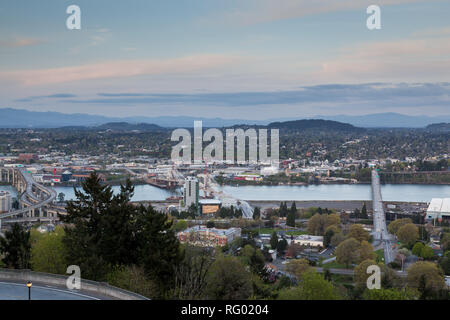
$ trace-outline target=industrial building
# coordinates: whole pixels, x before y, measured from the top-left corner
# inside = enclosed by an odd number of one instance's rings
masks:
[[[5,191],[0,191],[0,213],[2,213],[9,212],[11,209],[11,196],[9,192]]]
[[[450,198],[433,198],[430,203],[427,210],[426,215],[426,219],[428,220],[439,219],[450,219]]]

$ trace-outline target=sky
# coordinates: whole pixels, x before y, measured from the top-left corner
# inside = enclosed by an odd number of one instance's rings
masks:
[[[189,116],[249,119],[298,118],[319,115],[358,115],[391,112],[413,115],[450,115],[450,0],[163,0],[70,0],[1,0],[0,5],[0,108],[11,108],[68,113],[86,113],[120,117],[137,116]],[[373,4],[381,7],[381,30],[369,30],[366,25],[368,6]],[[81,8],[81,30],[67,30],[67,7],[74,4]]]

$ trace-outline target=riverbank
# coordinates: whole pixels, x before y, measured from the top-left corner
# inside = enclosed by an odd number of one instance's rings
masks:
[[[286,202],[288,209],[295,201],[297,209],[304,209],[312,207],[320,207],[324,209],[326,208],[340,210],[353,210],[356,208],[361,208],[365,202],[366,206],[370,208],[372,205],[372,201],[346,200],[339,201],[331,200],[305,200],[301,201],[295,200],[286,201],[282,200],[278,201],[268,200],[251,200],[247,201],[252,207],[258,207],[262,209],[275,208],[279,207],[281,201]]]
[[[361,209],[365,202],[367,208],[372,208],[372,201],[370,200],[365,201],[357,200],[343,200],[339,201],[333,200],[290,200],[286,201],[282,200],[277,201],[273,200],[248,200],[247,202],[254,207],[258,207],[262,209],[273,208],[278,208],[281,201],[286,202],[288,209],[295,201],[297,209],[304,209],[312,207],[316,207],[340,210],[353,210],[357,208]],[[402,207],[408,207],[423,208],[427,207],[427,202],[416,202],[394,201],[382,201],[386,205],[393,205],[397,208]]]
[[[123,185],[126,183],[127,179],[122,179],[118,180],[114,180],[106,181],[104,183],[105,185],[114,186],[118,186]],[[56,184],[52,187],[74,187],[78,188],[81,187],[81,183],[67,183],[61,182]],[[133,184],[134,185],[138,186],[139,185],[145,185],[147,184],[144,180],[138,179],[134,180],[131,180]]]

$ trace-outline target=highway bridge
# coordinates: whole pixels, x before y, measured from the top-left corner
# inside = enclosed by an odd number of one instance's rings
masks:
[[[19,202],[19,209],[0,214],[0,227],[2,222],[4,223],[21,222],[31,222],[41,220],[46,220],[51,221],[58,220],[58,213],[64,211],[64,209],[54,206],[54,202],[57,196],[56,191],[36,182],[25,168],[12,168],[0,167],[0,180],[3,182],[7,182],[17,189]]]
[[[214,196],[218,199],[224,204],[232,204],[236,208],[242,210],[243,218],[249,219],[253,219],[253,214],[254,210],[248,202],[240,199],[236,199],[222,191],[216,181],[210,176],[206,174],[207,186],[207,193]]]
[[[380,178],[377,170],[372,170],[372,187],[373,209],[374,233],[374,243],[382,244],[384,251],[385,261],[385,265],[395,260],[395,254],[393,248],[394,242],[394,238],[387,230],[386,221],[381,192],[380,182]]]

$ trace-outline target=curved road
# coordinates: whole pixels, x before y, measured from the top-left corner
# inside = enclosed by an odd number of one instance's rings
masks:
[[[44,200],[35,204],[22,209],[17,210],[2,214],[0,214],[0,219],[5,218],[16,216],[21,214],[28,213],[30,210],[37,209],[51,203],[55,200],[57,195],[55,190],[51,188],[47,188],[44,186],[35,182],[31,176],[26,172],[26,169],[21,168],[20,171],[26,182],[27,186],[27,190],[22,199],[21,198],[22,202],[25,198],[26,200],[26,195],[30,195],[33,199],[38,200],[32,192],[32,186],[34,185],[38,188],[47,192],[48,192],[49,196]],[[28,204],[32,204],[27,200],[23,202],[25,202]]]
[[[99,296],[95,296],[91,294],[80,291],[70,290],[66,288],[62,288],[40,284],[33,283],[31,290],[31,300],[102,300],[107,298]],[[0,281],[0,300],[28,300],[28,289],[26,284],[13,283],[13,282]]]

